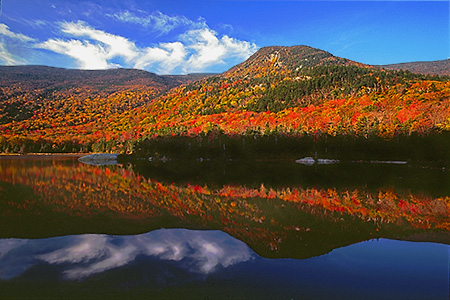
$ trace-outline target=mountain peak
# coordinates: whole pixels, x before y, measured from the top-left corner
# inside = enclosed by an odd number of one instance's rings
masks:
[[[337,57],[330,53],[325,51],[308,46],[302,45],[296,46],[269,46],[261,48],[244,62],[230,69],[226,74],[228,76],[244,75],[253,76],[257,73],[268,71],[267,69],[279,71],[286,69],[291,70],[308,67],[312,67],[320,65],[349,65],[363,67],[368,67],[368,65],[352,61],[348,59]]]

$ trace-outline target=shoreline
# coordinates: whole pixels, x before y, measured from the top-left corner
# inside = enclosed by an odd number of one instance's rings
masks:
[[[63,158],[79,158],[87,155],[94,154],[92,153],[29,153],[25,154],[7,153],[0,153],[0,159],[4,160],[21,159],[43,159],[48,158],[46,159]]]

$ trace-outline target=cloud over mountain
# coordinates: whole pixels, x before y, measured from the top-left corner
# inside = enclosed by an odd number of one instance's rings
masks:
[[[138,54],[138,50],[134,43],[123,37],[115,35],[90,27],[87,23],[79,21],[80,22],[65,22],[60,24],[61,32],[73,37],[77,37],[78,39],[73,38],[69,40],[65,40],[60,38],[53,38],[41,43],[37,44],[36,47],[45,49],[74,58],[77,62],[78,66],[83,69],[103,69],[121,66],[110,62],[110,60],[116,57],[122,57],[126,63],[130,63]]]
[[[204,19],[192,20],[184,16],[170,16],[158,11],[148,13],[139,10],[134,12],[127,10],[105,15],[116,25],[123,23],[135,26],[134,30],[150,31],[156,33],[157,37],[138,42],[129,38],[127,33],[122,32],[118,34],[92,25],[93,20],[87,21],[80,20],[64,21],[58,21],[48,26],[54,30],[47,30],[47,38],[39,40],[10,30],[8,26],[0,23],[0,61],[8,65],[34,63],[28,59],[34,55],[21,56],[15,44],[28,44],[27,49],[35,55],[57,55],[58,59],[71,62],[76,68],[85,69],[131,68],[143,69],[161,74],[182,74],[194,72],[208,72],[212,68],[229,63],[239,62],[246,59],[259,49],[255,44],[226,35],[221,34],[209,27]],[[164,39],[159,38],[164,35]]]

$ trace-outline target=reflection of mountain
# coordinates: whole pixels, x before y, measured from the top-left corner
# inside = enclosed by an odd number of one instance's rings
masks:
[[[432,197],[428,195],[397,191],[393,188],[371,191],[363,187],[350,189],[329,187],[324,188],[296,185],[281,186],[249,185],[227,184],[195,185],[184,183],[169,184],[145,177],[128,169],[117,166],[99,167],[80,164],[75,160],[60,161],[56,160],[38,161],[14,160],[0,162],[0,198],[8,200],[0,202],[0,235],[4,237],[37,237],[85,233],[100,233],[123,234],[139,233],[164,227],[182,227],[194,229],[219,229],[243,241],[258,253],[266,257],[290,257],[303,258],[324,254],[335,248],[376,237],[404,237],[414,234],[422,234],[421,240],[428,240],[431,234],[438,233],[438,240],[448,242],[448,232],[450,221],[450,198],[446,196]]]
[[[368,241],[337,249],[326,255],[305,260],[283,259],[264,259],[254,253],[242,242],[221,231],[200,231],[181,229],[160,229],[149,233],[132,236],[86,235],[68,236],[34,240],[16,239],[0,239],[0,298],[5,299],[216,299],[228,298],[233,299],[278,299],[282,296],[298,299],[366,299],[374,297],[378,299],[444,299],[448,292],[448,246],[429,243],[413,243],[382,239]]]
[[[175,261],[190,272],[207,274],[213,272],[219,267],[225,268],[238,263],[250,260],[253,254],[251,250],[243,243],[220,231],[194,231],[183,229],[161,229],[149,233],[133,236],[82,235],[33,240],[15,239],[6,239],[0,240],[0,280],[10,279],[20,275],[35,265],[46,263],[53,265],[60,265],[66,279],[79,279],[112,269],[121,267],[133,262],[141,255],[155,257],[161,260]]]
[[[296,187],[325,189],[334,188],[341,190],[348,190],[365,189],[375,193],[381,190],[393,188],[397,191],[409,191],[414,194],[423,194],[435,198],[450,195],[450,187],[447,183],[450,179],[450,173],[438,167],[409,164],[397,164],[361,162],[339,163],[339,164],[307,166],[295,163],[291,160],[231,160],[227,161],[219,160],[206,160],[202,161],[191,159],[181,160],[174,159],[163,162],[157,160],[150,162],[135,160],[133,164],[133,170],[146,177],[168,184],[173,182],[179,185],[189,184],[212,187],[221,187],[227,185],[253,187],[259,188],[262,182],[265,186],[280,189],[287,187]]]

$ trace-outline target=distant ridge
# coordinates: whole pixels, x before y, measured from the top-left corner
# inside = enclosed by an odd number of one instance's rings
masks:
[[[129,89],[135,86],[145,86],[154,88],[159,93],[166,91],[171,88],[210,76],[211,74],[166,75],[159,75],[142,70],[134,69],[124,69],[120,68],[116,69],[94,70],[69,69],[35,65],[26,65],[24,66],[0,66],[0,87],[4,87],[20,85],[29,89],[66,89],[79,86],[89,87],[95,90],[100,90],[110,92]]]
[[[428,61],[415,62],[383,65],[379,66],[386,69],[399,70],[407,70],[414,73],[423,74],[435,75],[444,76],[450,76],[450,59],[446,59],[448,60]]]

